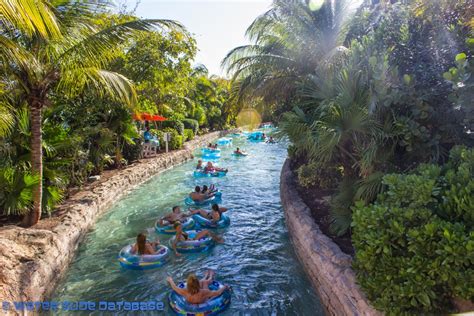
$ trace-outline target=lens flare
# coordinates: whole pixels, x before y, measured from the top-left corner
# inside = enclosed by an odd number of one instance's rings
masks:
[[[253,129],[258,128],[261,122],[261,117],[259,113],[254,109],[248,108],[241,110],[237,116],[236,121],[238,127],[241,128],[248,130],[252,130]]]
[[[324,3],[324,0],[310,0],[308,4],[310,10],[312,11],[316,11],[320,9]]]

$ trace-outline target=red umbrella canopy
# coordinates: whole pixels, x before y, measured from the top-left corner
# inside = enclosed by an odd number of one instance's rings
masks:
[[[134,113],[132,116],[133,119],[139,121],[144,121],[142,120],[149,121],[164,121],[168,119],[164,117],[159,115],[154,115],[147,113]]]
[[[142,119],[148,121],[152,120],[153,117],[154,116],[148,113],[142,113],[141,115]]]
[[[158,115],[153,115],[153,121],[165,121],[166,119],[165,117]]]

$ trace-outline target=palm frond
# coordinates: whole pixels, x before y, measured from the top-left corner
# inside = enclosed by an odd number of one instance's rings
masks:
[[[49,5],[47,1],[41,0],[32,1],[30,0],[9,0],[0,2],[0,14],[3,26],[12,31],[16,30],[31,36],[36,33],[44,38],[58,38],[61,36],[60,27],[55,15],[54,11]]]
[[[354,201],[355,187],[355,183],[354,179],[349,178],[345,178],[340,184],[338,190],[336,194],[332,199],[330,203],[331,208],[330,211],[331,223],[330,228],[332,232],[338,236],[344,235],[350,228],[352,221],[352,214],[351,207]]]
[[[377,171],[366,177],[360,180],[355,183],[356,191],[354,197],[355,201],[359,200],[363,200],[365,203],[369,203],[375,200],[378,194],[382,192],[383,186],[382,179],[385,173]]]
[[[84,38],[79,37],[75,34],[66,38],[67,41],[75,44],[62,53],[58,58],[61,62],[61,69],[67,69],[78,65],[81,67],[93,67],[104,68],[116,56],[114,53],[119,46],[123,44],[132,37],[140,32],[147,32],[157,30],[178,30],[186,34],[188,34],[181,24],[173,20],[157,19],[151,19],[147,20],[136,20],[112,26],[88,36]]]
[[[19,71],[26,75],[30,78],[34,77],[34,72],[40,70],[41,68],[38,62],[33,54],[24,48],[16,42],[4,36],[0,35],[0,58],[5,67],[9,67],[13,71],[17,72]]]
[[[96,68],[77,68],[63,72],[56,89],[70,96],[77,96],[88,87],[103,95],[108,95],[117,100],[132,105],[136,103],[136,93],[131,81],[124,76],[117,73]]]
[[[11,105],[9,104],[4,100],[2,100],[2,97],[0,93],[0,138],[5,137],[12,130],[14,123],[14,118],[13,109]]]

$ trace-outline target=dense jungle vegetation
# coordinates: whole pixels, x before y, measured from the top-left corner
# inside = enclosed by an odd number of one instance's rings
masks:
[[[256,19],[248,29],[247,34],[253,44],[235,48],[223,62],[233,77],[233,85],[240,99],[258,99],[270,110],[282,133],[290,139],[289,157],[293,160],[300,185],[316,193],[322,190],[331,192],[331,230],[334,236],[350,235],[355,249],[354,267],[360,284],[376,308],[392,314],[433,313],[450,310],[457,299],[473,300],[474,296],[474,204],[473,115],[474,85],[472,53],[474,48],[474,6],[471,0],[449,0],[363,1],[361,6],[355,8],[352,1],[291,1],[275,0],[270,10]]]

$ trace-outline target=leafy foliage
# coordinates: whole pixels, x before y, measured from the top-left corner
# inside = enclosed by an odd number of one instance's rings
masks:
[[[191,129],[185,129],[184,132],[184,137],[185,141],[193,140],[195,135],[194,134],[193,130]]]
[[[323,62],[310,73],[302,77],[294,99],[297,105],[290,111],[283,114],[280,125],[282,133],[289,136],[295,147],[294,151],[300,160],[313,161],[322,166],[342,167],[344,176],[354,179],[355,190],[347,189],[354,194],[350,200],[354,201],[361,199],[369,204],[383,189],[381,180],[384,173],[411,169],[422,162],[443,162],[453,145],[470,143],[472,138],[469,129],[472,114],[471,105],[466,103],[469,96],[469,88],[463,89],[470,81],[470,64],[466,54],[457,54],[456,67],[443,75],[442,67],[449,67],[455,59],[453,43],[445,44],[440,37],[434,37],[439,46],[450,45],[451,50],[444,52],[438,61],[431,60],[432,52],[428,60],[422,56],[427,53],[418,46],[419,33],[433,35],[439,28],[434,24],[436,19],[447,19],[438,8],[432,8],[433,20],[425,20],[430,3],[417,15],[416,4],[408,5],[397,4],[370,8],[363,7],[354,21],[364,26],[352,24],[345,41],[347,48],[344,53],[328,62]],[[467,33],[463,27],[456,26],[451,31],[458,44]],[[350,217],[350,209],[341,210],[341,206],[351,204],[343,203],[332,211]],[[457,15],[466,5],[461,0],[460,6],[451,8]],[[452,87],[445,83],[449,79]]]
[[[164,130],[163,128],[163,133],[170,133],[171,135],[171,139],[169,143],[169,149],[173,150],[182,148],[183,144],[183,136],[178,133],[175,129],[171,128],[165,128]],[[160,139],[160,141],[163,145],[164,143],[163,139]]]
[[[39,180],[39,177],[34,175],[29,172],[25,172],[21,170],[10,167],[5,167],[0,170],[0,206],[6,215],[24,214],[28,212],[33,202],[33,196],[32,194],[34,186],[38,184]]]
[[[162,123],[162,126],[165,128],[171,128],[175,129],[178,133],[179,135],[183,136],[185,128],[183,122],[182,122],[179,120],[167,120]]]
[[[341,175],[340,171],[334,168],[329,166],[326,168],[322,167],[316,163],[310,162],[299,167],[297,171],[298,179],[299,184],[307,188],[316,186],[319,189],[327,190],[336,188],[339,180],[340,182]]]
[[[182,120],[185,129],[191,129],[195,135],[197,135],[199,128],[199,123],[197,120],[191,119],[184,119]]]
[[[233,76],[235,91],[239,99],[257,97],[261,97],[269,104],[277,103],[280,108],[287,110],[297,97],[298,83],[304,81],[305,77],[313,73],[321,64],[336,58],[345,51],[342,41],[345,31],[344,25],[351,11],[350,1],[336,1],[333,6],[332,1],[323,1],[321,7],[316,10],[311,9],[308,1],[295,1],[275,0],[269,10],[257,18],[247,29],[247,36],[255,43],[235,48],[224,59],[223,64]]]
[[[474,292],[471,285],[474,280],[474,259],[473,255],[474,246],[473,221],[474,201],[473,197],[474,179],[473,149],[458,147],[451,150],[451,156],[447,164],[441,167],[432,164],[419,166],[412,174],[390,174],[385,176],[383,182],[388,189],[379,196],[374,204],[366,206],[362,203],[356,204],[353,221],[353,242],[357,250],[355,266],[359,282],[377,308],[394,314],[431,313],[449,310],[451,297],[459,297],[470,300],[474,299]]]
[[[254,21],[247,31],[252,44],[236,48],[229,53],[223,63],[233,76],[233,97],[272,112],[273,118],[279,121],[280,136],[287,136],[291,142],[287,152],[297,168],[300,186],[313,186],[319,190],[328,183],[335,189],[331,202],[332,231],[340,236],[348,232],[353,221],[355,226],[356,254],[360,282],[376,306],[390,314],[434,313],[449,307],[450,300],[456,296],[472,300],[472,264],[472,229],[472,169],[468,162],[473,151],[454,147],[458,145],[473,146],[473,68],[474,26],[472,18],[472,1],[464,0],[364,1],[352,17],[346,1],[274,1],[269,10]],[[340,177],[334,177],[328,170],[340,170]],[[356,213],[352,219],[353,205]]]

